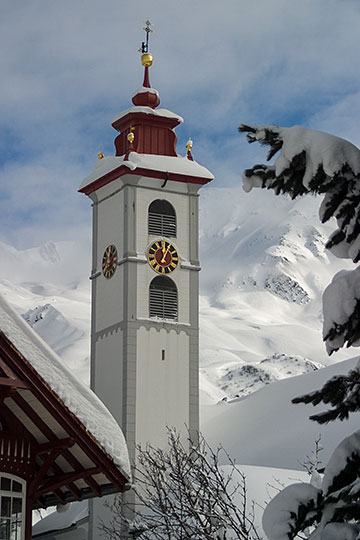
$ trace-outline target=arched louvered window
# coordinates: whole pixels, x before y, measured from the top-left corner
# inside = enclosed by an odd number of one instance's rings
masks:
[[[178,297],[177,288],[173,280],[165,276],[157,276],[151,281],[149,291],[149,303],[150,317],[155,318],[177,320],[178,316]]]
[[[162,235],[168,237],[176,237],[176,215],[174,207],[166,200],[157,199],[150,204],[148,212],[148,235]]]

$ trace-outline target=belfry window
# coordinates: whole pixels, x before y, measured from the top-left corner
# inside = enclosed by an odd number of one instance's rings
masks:
[[[157,199],[150,204],[148,212],[148,235],[162,235],[168,237],[176,237],[176,215],[174,207],[166,200]]]
[[[149,303],[150,317],[155,318],[177,320],[178,316],[178,297],[177,288],[174,282],[169,277],[163,276],[158,276],[151,281],[149,291]]]
[[[23,540],[25,533],[25,488],[25,481],[12,475],[0,473],[0,540]]]

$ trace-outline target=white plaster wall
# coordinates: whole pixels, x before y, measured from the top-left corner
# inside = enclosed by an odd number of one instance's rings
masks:
[[[120,425],[122,424],[122,398],[123,362],[122,358],[123,348],[123,332],[119,329],[110,334],[98,339],[96,343],[95,384],[95,392],[105,404]],[[108,376],[104,377],[105,372]]]
[[[97,243],[98,249],[96,270],[101,272],[102,268],[102,258],[106,247],[110,244],[114,244],[118,252],[118,261],[123,257],[123,229],[124,225],[123,214],[123,191],[120,191],[113,196],[101,201],[98,205],[98,230]],[[106,279],[102,274],[98,276],[96,285],[97,289],[96,296],[97,296],[96,305],[97,311],[96,318],[97,330],[100,330],[123,319],[123,269],[120,265],[111,279]]]
[[[102,274],[98,276],[96,285],[97,289],[96,312],[96,330],[99,331],[113,324],[123,320],[123,266],[118,266],[116,272],[110,279],[106,279]]]
[[[123,256],[123,230],[124,224],[123,211],[124,199],[123,190],[121,190],[114,195],[103,200],[99,194],[98,213],[98,264],[101,269],[101,261],[104,250],[106,246],[112,243],[116,245],[120,258]]]
[[[137,384],[136,407],[136,436],[137,444],[143,445],[149,442],[156,446],[165,448],[167,443],[167,435],[166,426],[175,427],[179,431],[185,432],[185,424],[189,426],[189,338],[183,331],[178,334],[174,331],[167,332],[163,329],[158,331],[153,327],[149,332],[142,326],[137,332]],[[162,349],[165,349],[165,360],[162,360]]]

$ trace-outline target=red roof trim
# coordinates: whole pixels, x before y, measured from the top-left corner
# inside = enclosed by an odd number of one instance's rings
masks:
[[[133,170],[130,169],[124,165],[121,166],[113,170],[84,187],[78,190],[78,191],[87,195],[108,184],[120,177],[126,174],[137,175],[165,180],[204,185],[208,183],[213,179],[170,172],[156,170],[138,167]]]
[[[103,472],[118,490],[122,491],[127,480],[120,472],[118,468],[94,438],[91,433],[87,432],[82,424],[73,413],[69,411],[60,399],[52,390],[49,386],[28,362],[24,356],[20,353],[12,343],[4,334],[0,333],[0,347],[5,353],[9,361],[11,361],[11,369],[23,380],[29,381],[32,390],[41,403],[48,409],[59,424],[63,426],[70,436],[74,436],[78,444],[90,458],[93,462],[101,464]]]

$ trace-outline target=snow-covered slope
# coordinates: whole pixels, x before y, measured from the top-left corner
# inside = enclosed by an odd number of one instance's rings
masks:
[[[294,201],[258,190],[246,195],[240,187],[232,190],[209,189],[202,192],[201,221],[201,321],[200,348],[202,371],[203,400],[207,402],[244,395],[272,381],[297,374],[353,356],[350,351],[342,351],[328,358],[321,337],[322,319],[321,294],[335,273],[344,267],[353,268],[352,263],[337,259],[324,249],[325,241],[334,227],[333,223],[322,225],[317,216],[320,200],[313,197],[307,197]],[[291,364],[284,358],[294,358]]]
[[[320,455],[323,466],[326,464],[332,452],[341,440],[358,429],[360,421],[360,413],[353,414],[347,421],[338,421],[322,426],[308,419],[310,415],[325,409],[323,404],[316,407],[300,404],[295,405],[290,402],[292,398],[320,388],[333,375],[346,373],[356,365],[357,359],[349,360],[300,376],[276,382],[246,397],[235,400],[230,403],[222,402],[215,405],[203,405],[201,412],[202,431],[209,442],[215,447],[220,443],[225,447],[238,463],[243,464],[295,469],[300,468],[315,447],[315,440],[321,436],[321,444],[324,448]]]
[[[54,243],[50,242],[40,247],[21,251],[5,244],[0,244],[0,292],[6,299],[29,323],[50,346],[59,354],[66,364],[85,382],[89,382],[90,318],[90,284],[88,279],[90,264],[90,244],[67,242]]]
[[[352,265],[325,253],[324,243],[333,226],[320,224],[317,215],[319,200],[309,197],[294,202],[259,190],[246,195],[240,187],[236,189],[203,188],[201,196],[201,289],[200,312],[201,399],[205,407],[202,417],[214,417],[205,429],[214,440],[213,433],[217,431],[234,455],[239,455],[236,448],[242,448],[240,460],[249,463],[294,467],[297,463],[283,461],[284,454],[272,440],[281,437],[289,438],[301,432],[303,441],[299,455],[311,451],[315,432],[306,419],[311,412],[307,406],[299,426],[298,411],[303,407],[290,405],[290,398],[320,385],[320,377],[327,378],[326,370],[318,369],[353,356],[352,351],[342,351],[329,358],[321,339],[321,293],[335,272],[345,267],[352,269]],[[21,251],[4,244],[0,245],[0,291],[15,308],[61,356],[82,380],[88,381],[90,314],[90,238],[88,242],[61,242]],[[276,422],[286,410],[281,431]],[[268,437],[270,441],[266,446],[262,440]],[[247,440],[245,445],[241,432]]]

